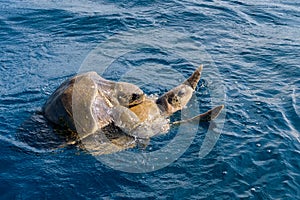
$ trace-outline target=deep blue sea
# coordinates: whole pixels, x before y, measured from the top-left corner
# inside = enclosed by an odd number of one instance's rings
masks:
[[[0,0],[0,161],[0,199],[198,199],[300,199],[300,3],[296,0],[251,1],[241,0],[118,0],[63,0]],[[49,96],[67,78],[84,71],[95,70],[107,79],[127,81],[138,85],[148,94],[161,94],[189,76],[201,62],[204,66],[201,80],[192,102],[197,103],[192,115],[204,112],[213,106],[224,104],[225,108],[217,125],[203,123],[196,130],[188,126],[184,129],[172,128],[168,134],[153,138],[147,148],[137,148],[125,151],[136,155],[168,149],[169,156],[174,157],[161,167],[147,169],[143,172],[135,173],[133,168],[117,169],[77,147],[73,146],[55,149],[57,134],[39,112]],[[149,158],[150,166],[158,166],[161,157]],[[180,118],[180,112],[172,116],[171,120]],[[214,128],[216,134],[208,138]],[[176,140],[176,146],[167,146]],[[122,165],[122,161],[112,160],[116,163]],[[177,138],[182,132],[185,137]]]

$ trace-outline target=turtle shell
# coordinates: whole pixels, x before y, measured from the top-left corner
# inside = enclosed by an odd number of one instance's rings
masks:
[[[95,81],[100,81],[99,76],[96,72],[88,72],[71,78],[65,81],[49,98],[45,104],[43,108],[44,114],[46,118],[52,122],[61,126],[66,127],[78,133],[90,133],[95,132],[99,127],[97,126],[104,126],[108,124],[112,119],[108,116],[104,116],[102,122],[99,124],[96,117],[94,115],[93,106],[96,104],[101,105],[99,104],[103,103],[103,107],[107,108],[108,106],[105,100],[101,99],[98,94],[98,87]]]
[[[143,101],[144,97],[143,91],[136,86],[132,84],[124,82],[115,82],[107,80],[101,77],[95,72],[88,72],[83,74],[75,76],[65,81],[49,98],[43,107],[44,114],[47,119],[55,124],[57,124],[70,129],[80,134],[86,134],[93,133],[97,130],[102,128],[113,122],[115,120],[119,120],[118,118],[112,116],[119,116],[114,112],[132,112],[128,109],[124,109],[130,106],[135,105]]]

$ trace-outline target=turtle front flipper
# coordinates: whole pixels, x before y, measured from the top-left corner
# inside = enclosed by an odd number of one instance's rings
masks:
[[[191,122],[189,123],[204,122],[208,122],[212,120],[213,120],[218,117],[218,116],[221,112],[224,107],[224,105],[220,105],[202,114],[196,116],[189,119],[178,121],[173,122],[172,125],[174,125],[182,123]]]
[[[121,106],[115,106],[112,110],[111,115],[113,119],[114,123],[114,125],[121,129],[124,133],[132,137],[136,138],[136,140],[146,140],[155,135],[155,133],[152,129],[152,128],[149,124],[142,121],[140,121],[139,117],[132,111],[128,108]]]

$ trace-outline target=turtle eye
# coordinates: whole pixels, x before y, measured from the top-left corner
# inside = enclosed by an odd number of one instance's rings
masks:
[[[174,95],[170,95],[167,99],[167,100],[169,104],[173,104],[174,100]]]
[[[178,98],[176,98],[178,97],[173,95],[168,98],[168,103],[172,105],[175,105],[179,103],[180,102]]]
[[[133,101],[138,100],[140,97],[140,95],[135,93],[133,93],[131,99]]]

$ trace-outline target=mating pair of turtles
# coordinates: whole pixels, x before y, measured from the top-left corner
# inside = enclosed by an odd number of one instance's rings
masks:
[[[43,111],[46,118],[53,123],[67,128],[76,134],[76,138],[66,144],[84,143],[84,149],[102,154],[112,153],[136,146],[139,141],[147,141],[152,137],[161,133],[165,133],[169,130],[171,125],[189,122],[209,121],[217,117],[223,108],[223,105],[215,107],[207,112],[186,120],[170,123],[169,118],[173,113],[184,108],[191,98],[194,91],[200,79],[202,68],[201,65],[186,81],[162,95],[156,99],[148,97],[144,93],[138,86],[124,82],[115,82],[107,80],[101,77],[95,72],[88,72],[71,78],[64,82],[50,97],[44,106]]]

